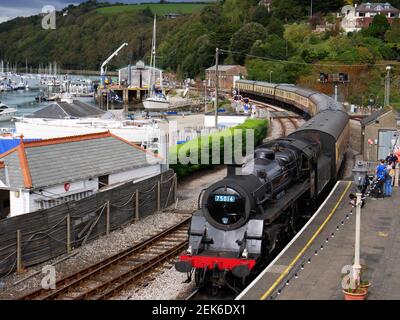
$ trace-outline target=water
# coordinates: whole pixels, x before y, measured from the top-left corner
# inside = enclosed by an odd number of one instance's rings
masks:
[[[0,92],[0,101],[9,107],[17,109],[16,116],[22,116],[30,114],[45,107],[55,102],[37,102],[35,99],[43,89],[35,88],[25,90],[20,90],[5,92]],[[97,106],[94,98],[73,98],[92,105]],[[15,128],[13,122],[10,121],[6,122],[0,122],[0,127],[5,128]]]

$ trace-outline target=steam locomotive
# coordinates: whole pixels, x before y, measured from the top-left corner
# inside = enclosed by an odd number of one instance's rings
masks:
[[[342,105],[325,95],[287,85],[279,85],[241,80],[236,83],[242,94],[250,95],[254,98],[289,105],[309,114],[310,120],[287,137],[271,141],[255,149],[253,160],[244,166],[230,165],[226,177],[207,188],[201,196],[199,210],[193,215],[189,231],[189,246],[175,266],[177,270],[191,275],[195,272],[196,285],[210,287],[215,290],[225,286],[237,291],[255,274],[280,243],[297,232],[301,218],[312,213],[322,195],[336,180],[347,149],[349,137],[349,118]]]

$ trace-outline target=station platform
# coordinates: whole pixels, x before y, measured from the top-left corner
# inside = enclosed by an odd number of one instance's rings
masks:
[[[355,219],[355,211],[349,203],[349,194],[356,189],[350,181],[340,181],[335,186],[333,190],[319,209],[302,229],[261,274],[238,296],[236,300],[343,300],[342,285],[342,268],[347,265],[352,266],[354,259]],[[361,212],[361,264],[367,268],[362,277],[373,284],[369,291],[368,299],[400,299],[400,232],[400,188],[394,188],[392,197],[381,199],[374,199],[368,198],[364,207]]]

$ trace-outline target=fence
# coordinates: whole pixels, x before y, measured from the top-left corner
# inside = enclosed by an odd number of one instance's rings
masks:
[[[175,201],[177,182],[175,173],[171,170],[162,174],[134,184],[131,182],[112,189],[97,193],[87,198],[76,201],[68,202],[52,208],[10,218],[0,221],[0,275],[8,275],[16,269],[21,270],[26,267],[41,263],[66,253],[70,253],[72,248],[80,246],[126,224],[154,213],[167,207]]]

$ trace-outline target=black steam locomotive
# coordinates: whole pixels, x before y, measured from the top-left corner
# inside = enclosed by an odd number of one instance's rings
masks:
[[[228,176],[209,187],[202,196],[200,209],[193,215],[189,232],[189,247],[180,257],[180,261],[175,265],[178,271],[191,274],[195,270],[195,279],[198,286],[210,286],[216,289],[226,285],[234,290],[245,283],[247,278],[258,269],[281,241],[297,232],[299,220],[302,216],[312,213],[322,193],[335,182],[346,152],[349,136],[349,117],[343,110],[341,105],[325,95],[299,89],[299,92],[294,92],[295,87],[288,85],[287,90],[299,101],[298,96],[304,97],[303,103],[309,106],[312,102],[316,107],[314,117],[288,137],[275,140],[256,148],[253,161],[243,166],[228,166]],[[257,95],[256,85],[260,88],[259,99],[265,94],[266,90],[259,81],[250,86],[251,81],[245,81],[245,86],[252,89],[247,92],[242,89],[242,93]],[[281,95],[286,86],[276,86],[268,99],[280,100],[272,93],[279,89]],[[291,102],[285,94],[286,104]],[[271,85],[266,82],[265,86],[270,89]]]

